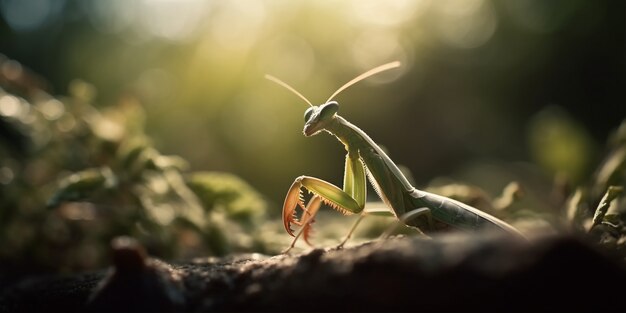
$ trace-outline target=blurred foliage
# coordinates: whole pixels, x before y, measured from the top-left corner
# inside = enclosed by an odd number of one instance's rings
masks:
[[[244,181],[232,174],[205,172],[187,172],[187,162],[179,157],[162,155],[143,133],[144,113],[140,104],[132,97],[125,97],[116,105],[98,111],[93,105],[96,88],[79,80],[72,83],[69,96],[56,98],[39,89],[33,83],[35,76],[26,70],[15,77],[0,76],[0,82],[5,89],[0,89],[0,205],[0,259],[12,265],[38,268],[81,269],[103,266],[110,242],[115,236],[126,235],[138,238],[153,255],[171,259],[210,255],[222,255],[235,251],[266,251],[266,245],[255,233],[265,221],[266,204],[265,199]],[[0,69],[14,63],[6,58],[0,62]]]
[[[622,259],[626,261],[626,196],[623,191],[626,184],[626,121],[625,119],[609,139],[607,156],[600,164],[592,178],[586,185],[577,187],[566,203],[566,216],[569,222],[579,231],[591,234],[593,240],[608,248],[609,251],[615,251]]]

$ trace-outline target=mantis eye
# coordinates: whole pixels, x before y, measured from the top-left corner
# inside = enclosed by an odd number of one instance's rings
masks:
[[[335,115],[338,111],[339,107],[338,103],[334,101],[332,101],[327,103],[322,106],[320,114],[320,118],[325,119],[330,118]]]
[[[309,107],[311,108],[308,108],[305,112],[304,117],[306,123],[310,118],[314,110],[314,107]]]

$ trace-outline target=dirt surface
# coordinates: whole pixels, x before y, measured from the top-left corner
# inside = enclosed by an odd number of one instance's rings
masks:
[[[197,259],[183,264],[172,264],[146,257],[141,247],[130,245],[116,248],[113,268],[99,272],[62,276],[26,278],[2,289],[0,299],[0,312],[38,311],[89,311],[93,312],[128,311],[358,311],[452,311],[623,311],[622,290],[612,285],[622,285],[626,278],[623,263],[573,237],[548,237],[527,243],[511,241],[507,239],[473,234],[469,235],[447,235],[429,240],[417,238],[396,238],[368,243],[340,250],[318,249],[299,254],[271,256],[254,254],[217,258]]]

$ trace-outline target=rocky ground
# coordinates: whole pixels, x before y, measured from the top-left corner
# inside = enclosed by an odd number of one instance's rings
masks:
[[[114,264],[109,270],[66,276],[31,277],[3,286],[0,298],[0,312],[42,311],[90,312],[133,311],[350,311],[552,311],[556,312],[589,311],[622,311],[626,308],[622,300],[626,271],[621,261],[573,236],[546,237],[528,242],[515,242],[502,238],[473,234],[469,235],[445,235],[431,240],[412,237],[393,238],[341,249],[317,249],[298,254],[270,256],[254,254],[217,258],[196,259],[185,263],[171,264],[148,257],[140,246],[128,239],[121,239],[114,243]]]

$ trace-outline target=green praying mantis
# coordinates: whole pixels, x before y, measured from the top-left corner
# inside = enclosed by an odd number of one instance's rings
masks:
[[[301,235],[308,244],[312,221],[323,202],[343,214],[361,214],[338,247],[343,247],[365,215],[394,215],[400,222],[419,229],[432,229],[444,227],[452,227],[472,231],[483,229],[495,230],[518,237],[525,238],[517,229],[502,220],[461,202],[439,195],[420,190],[412,186],[398,167],[376,143],[362,130],[338,114],[339,104],[331,100],[339,93],[355,83],[378,73],[401,66],[399,61],[395,61],[374,68],[358,76],[342,86],[323,104],[314,106],[308,99],[284,82],[268,74],[266,78],[286,88],[304,100],[310,106],[304,113],[305,124],[303,132],[306,137],[313,136],[324,131],[336,137],[345,147],[347,151],[342,189],[326,181],[311,176],[301,176],[295,179],[288,192],[284,202],[282,216],[285,229],[294,239],[286,252],[293,248]],[[365,183],[368,179],[379,196],[388,208],[380,209],[365,209],[367,188]],[[305,205],[303,193],[303,188],[314,194]],[[291,225],[300,226],[299,232],[295,235]],[[297,207],[302,210],[298,217]]]

